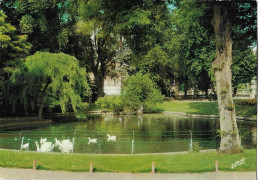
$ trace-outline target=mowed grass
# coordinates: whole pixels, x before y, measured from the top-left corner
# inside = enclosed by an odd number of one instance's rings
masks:
[[[214,115],[218,115],[218,106],[217,102],[201,102],[183,101],[179,101],[175,100],[173,101],[166,101],[164,102],[160,105],[158,105],[158,108],[164,111],[182,112],[190,114],[195,114]],[[243,105],[243,106],[238,104],[238,101],[234,101],[235,103],[235,105],[237,116],[248,117],[256,117],[257,110],[257,106],[255,105],[252,106],[248,105]]]
[[[54,170],[79,171],[89,171],[89,164],[91,160],[93,161],[94,171],[97,172],[151,172],[152,161],[155,161],[156,172],[172,172],[176,173],[181,172],[198,172],[215,171],[215,161],[218,160],[219,170],[226,171],[256,171],[256,149],[250,149],[238,154],[222,154],[215,152],[182,153],[180,154],[165,154],[143,155],[99,155],[77,154],[42,153],[32,152],[11,151],[7,150],[0,150],[0,166],[5,167],[28,168],[32,168],[34,159],[37,159],[37,169]],[[245,163],[241,165],[237,166],[233,169],[231,167],[232,163],[240,160],[245,157]]]

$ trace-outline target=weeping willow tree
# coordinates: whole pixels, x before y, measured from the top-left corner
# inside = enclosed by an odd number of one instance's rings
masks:
[[[25,107],[38,108],[38,118],[42,120],[42,111],[45,106],[49,108],[57,106],[61,107],[62,112],[65,112],[71,109],[75,112],[76,117],[81,118],[85,118],[84,110],[87,106],[87,98],[90,93],[90,89],[86,77],[86,72],[84,68],[79,67],[79,63],[77,59],[71,56],[61,53],[57,53],[38,52],[33,55],[26,58],[23,70],[18,69],[13,78],[18,78],[23,79],[23,89],[19,92],[21,92],[21,98],[23,102]]]

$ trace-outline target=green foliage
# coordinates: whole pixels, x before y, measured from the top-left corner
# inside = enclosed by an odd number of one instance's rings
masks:
[[[154,81],[164,94],[168,94],[165,92],[169,91],[170,88],[173,82],[175,75],[174,76],[175,70],[175,66],[172,60],[172,59],[169,58],[167,54],[160,46],[156,46],[148,52],[144,59],[141,63],[140,68],[141,72],[150,74],[151,79]]]
[[[57,36],[62,29],[61,25],[63,20],[61,17],[63,17],[63,12],[61,11],[62,3],[56,0],[16,0],[14,4],[15,11],[20,22],[18,27],[21,32],[27,34],[29,42],[31,42],[32,46],[32,52],[41,51],[45,50],[43,51],[58,52],[58,40]]]
[[[130,108],[134,111],[142,110],[147,111],[151,111],[158,103],[162,103],[164,98],[161,93],[156,87],[155,83],[150,79],[148,75],[144,75],[140,73],[136,73],[138,74],[131,76],[127,79],[125,87],[124,86],[122,97],[123,95],[123,100],[129,108]]]
[[[31,33],[33,32],[34,20],[31,15],[24,15],[21,20],[20,22],[21,32],[24,33]]]
[[[219,135],[218,136],[224,137],[229,135],[232,136],[237,136],[238,135],[238,131],[230,131],[232,130],[228,131],[225,131],[217,130],[217,132]]]
[[[22,58],[29,54],[29,50],[31,46],[27,41],[27,36],[25,35],[17,35],[16,30],[16,28],[9,23],[7,23],[5,19],[8,17],[2,12],[4,11],[0,11],[0,51],[1,51],[0,55],[1,63],[0,61],[0,66],[1,70],[5,65],[6,71],[10,72],[10,68],[14,68],[15,66],[21,62]]]
[[[104,109],[108,111],[113,112],[119,113],[123,111],[124,109],[124,103],[121,97],[122,96],[112,95],[108,95],[110,96],[100,97],[95,103],[96,105],[102,109]]]
[[[96,102],[96,105],[105,110],[120,113],[120,112],[129,113],[135,113],[139,111],[150,112],[156,109],[156,104],[162,103],[162,102],[164,98],[160,92],[156,87],[155,83],[150,79],[148,75],[144,75],[140,73],[136,73],[138,74],[131,76],[127,79],[126,84],[123,90],[123,95],[119,96],[112,95],[99,98]]]
[[[115,31],[113,27],[115,23],[115,17],[111,17],[109,12],[105,13],[107,6],[104,4],[107,2],[102,0],[100,1],[91,0],[89,1],[84,0],[79,2],[79,14],[80,20],[76,24],[76,32],[87,39],[88,47],[86,52],[88,57],[90,57],[86,63],[90,66],[92,71],[95,78],[95,83],[97,98],[104,96],[103,88],[105,76],[113,74],[111,72],[115,69],[117,60],[118,60],[115,56],[118,51],[120,42],[119,34]]]
[[[119,10],[118,22],[115,27],[122,25],[120,31],[125,38],[129,46],[136,56],[136,62],[133,62],[138,65],[138,61],[144,56],[153,48],[157,45],[162,46],[167,39],[165,35],[167,31],[170,31],[169,21],[169,12],[164,2],[156,2],[150,0],[143,2],[139,2],[137,1],[133,3],[126,2],[126,3],[118,6],[122,6],[121,13]]]
[[[239,84],[243,83],[247,83],[251,81],[253,77],[257,76],[257,57],[256,53],[252,52],[254,51],[248,47],[249,48],[243,49],[241,49],[233,50],[232,72],[232,84],[234,87],[238,87]]]
[[[178,79],[180,84],[185,82],[185,87],[193,87],[197,84],[199,89],[203,90],[207,90],[211,83],[211,79],[213,79],[213,74],[211,68],[211,63],[215,56],[215,47],[214,36],[208,32],[206,28],[202,26],[201,21],[203,17],[206,7],[204,3],[200,3],[193,1],[182,1],[177,8],[173,10],[172,17],[172,25],[174,30],[170,38],[172,42],[169,43],[170,51],[172,51],[173,58],[174,58],[178,65]]]
[[[79,67],[79,62],[73,57],[62,53],[56,54],[44,52],[38,52],[33,55],[26,58],[25,65],[25,71],[16,70],[18,72],[14,74],[13,78],[18,82],[17,78],[20,74],[24,76],[24,85],[22,90],[24,106],[28,106],[29,105],[33,107],[36,106],[40,108],[43,107],[52,107],[58,104],[61,108],[62,112],[72,109],[75,113],[77,117],[85,117],[83,112],[87,105],[86,101],[89,94],[89,86],[86,79],[86,74],[85,69]]]
[[[230,104],[229,104],[225,106],[225,110],[226,109],[230,111],[233,111],[235,108],[235,106]]]
[[[19,90],[22,84],[17,84],[16,89],[13,85],[13,80],[8,78],[14,73],[17,66],[21,66],[24,57],[29,54],[29,51],[31,47],[31,44],[27,42],[27,35],[18,35],[15,27],[9,23],[6,22],[7,16],[0,10],[0,109],[2,109],[10,115],[10,105],[12,105],[12,111],[15,112],[15,107],[19,98]],[[21,77],[16,77],[19,78]]]

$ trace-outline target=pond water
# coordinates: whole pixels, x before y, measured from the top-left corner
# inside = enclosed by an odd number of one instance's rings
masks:
[[[191,150],[216,149],[219,147],[220,138],[216,132],[219,128],[219,123],[218,119],[202,118],[192,118],[183,116],[168,114],[155,114],[133,115],[124,116],[107,114],[91,114],[84,120],[75,122],[63,123],[57,123],[49,127],[38,128],[30,130],[18,131],[0,132],[0,148],[16,149],[20,149],[22,137],[24,137],[23,145],[29,142],[29,150],[36,150],[35,141],[39,142],[41,137],[46,138],[54,144],[54,138],[61,140],[69,139],[74,142],[73,152],[82,153],[122,154],[141,153],[151,153],[185,151]],[[238,126],[241,135],[242,145],[245,148],[256,148],[256,122],[248,121],[238,121]],[[61,121],[66,117],[58,116],[50,117],[57,122]],[[112,136],[116,136],[116,141],[108,141],[108,133]],[[92,139],[97,139],[97,143],[89,143],[88,137]],[[68,116],[66,121],[74,121],[73,118]],[[54,151],[59,151],[58,148],[54,148]]]

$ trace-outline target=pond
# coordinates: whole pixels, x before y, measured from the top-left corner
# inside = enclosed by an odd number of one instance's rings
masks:
[[[1,132],[0,148],[15,149],[20,149],[22,143],[29,143],[29,150],[36,151],[35,141],[40,142],[40,138],[44,138],[53,143],[55,138],[59,140],[69,139],[73,144],[73,153],[80,153],[113,154],[150,153],[173,152],[193,150],[216,149],[219,147],[220,138],[216,132],[219,128],[219,123],[218,119],[206,118],[193,118],[184,116],[168,114],[154,114],[132,115],[126,115],[124,116],[108,114],[89,114],[86,120],[66,123],[57,123],[51,126],[29,130]],[[248,121],[238,121],[238,127],[240,131],[242,144],[243,148],[256,148],[256,122]],[[74,121],[73,117],[53,116],[51,118],[57,122],[61,121],[65,118],[69,121]],[[112,136],[116,136],[116,141],[108,140],[108,134]],[[97,139],[96,143],[91,143],[88,138],[93,139]],[[56,146],[53,151],[60,151]]]

